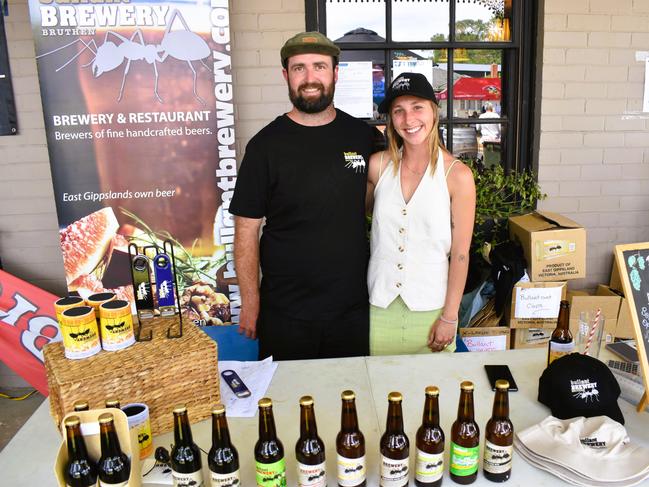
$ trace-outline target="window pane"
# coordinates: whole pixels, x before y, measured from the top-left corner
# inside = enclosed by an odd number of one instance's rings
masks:
[[[511,40],[510,25],[512,0],[475,0],[471,1],[461,0],[455,0],[456,14],[455,35],[457,41],[486,42],[507,41]]]
[[[378,113],[378,105],[383,99],[385,95],[385,51],[381,50],[342,50],[340,60],[341,63],[347,62],[372,61],[372,86],[367,88],[372,90],[373,108],[373,120],[377,120],[381,118]],[[338,107],[344,110],[346,107]]]
[[[329,38],[336,42],[385,42],[386,33],[385,24],[385,0],[377,0],[370,2],[358,2],[354,0],[326,0],[326,31]]]
[[[409,1],[405,0],[394,0],[392,4],[392,41],[417,41],[424,42],[449,40],[449,3],[444,1],[430,0]]]
[[[504,124],[459,124],[457,125],[452,125],[453,137],[453,142],[452,147],[449,147],[447,135],[448,128],[445,125],[442,130],[442,134],[443,140],[447,148],[457,157],[464,160],[480,161],[487,167],[503,163],[506,130],[507,126]],[[487,134],[487,127],[498,133],[498,138],[489,138]]]
[[[485,113],[488,102],[493,108],[493,112],[506,119],[502,109],[502,50],[479,50],[455,49],[454,54],[453,117],[458,118],[477,118]]]

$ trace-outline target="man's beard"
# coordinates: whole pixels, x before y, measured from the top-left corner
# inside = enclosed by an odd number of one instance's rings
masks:
[[[333,100],[334,94],[334,88],[332,83],[330,90],[325,89],[324,85],[320,83],[311,83],[307,84],[304,84],[298,87],[297,91],[293,90],[289,85],[289,98],[292,103],[299,111],[310,114],[320,113],[330,106]],[[320,96],[316,98],[305,99],[300,93],[300,89],[319,88],[321,92]]]

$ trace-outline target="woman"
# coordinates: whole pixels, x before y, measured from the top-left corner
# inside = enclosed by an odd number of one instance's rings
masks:
[[[459,309],[468,270],[469,252],[475,212],[475,187],[471,170],[445,150],[439,138],[437,101],[433,89],[424,76],[416,73],[402,73],[392,83],[385,98],[379,107],[379,112],[388,114],[388,150],[371,155],[369,164],[367,200],[368,208],[374,207],[371,237],[371,255],[368,273],[368,284],[370,295],[370,354],[375,355],[405,354],[447,351],[454,351]]]

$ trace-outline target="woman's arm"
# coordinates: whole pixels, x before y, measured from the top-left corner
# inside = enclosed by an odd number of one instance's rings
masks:
[[[381,164],[386,164],[387,153],[383,151],[375,153],[370,156],[368,173],[367,178],[367,186],[365,202],[366,204],[366,214],[370,215],[372,212],[374,201],[374,190],[378,181],[381,169]]]

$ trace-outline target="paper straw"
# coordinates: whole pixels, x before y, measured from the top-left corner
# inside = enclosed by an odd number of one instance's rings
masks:
[[[584,355],[588,355],[588,352],[596,330],[599,323],[601,308],[597,307],[596,313],[592,326],[591,326],[587,342],[585,349],[583,353]]]

